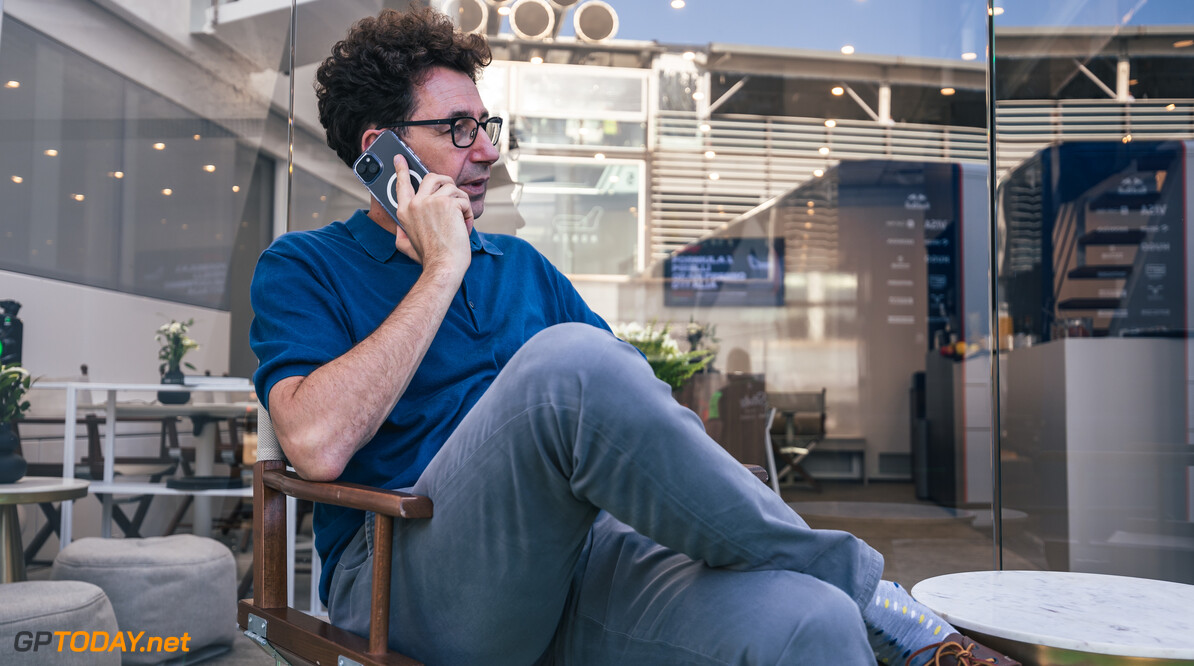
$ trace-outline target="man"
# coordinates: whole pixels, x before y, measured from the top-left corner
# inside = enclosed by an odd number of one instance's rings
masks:
[[[263,254],[254,277],[252,344],[262,363],[254,379],[290,461],[302,476],[413,490],[434,500],[435,519],[398,523],[394,538],[390,645],[430,664],[873,664],[876,658],[902,662],[923,646],[922,664],[953,629],[881,578],[882,558],[848,533],[812,529],[705,434],[697,416],[677,403],[635,349],[613,337],[563,276],[524,241],[474,231],[474,220],[482,215],[500,122],[490,117],[474,82],[491,57],[482,37],[458,34],[443,15],[425,11],[389,12],[358,22],[317,72],[317,95],[329,144],[349,166],[383,129],[394,128],[431,171],[415,193],[400,159],[394,192],[401,228],[376,201],[343,223],[281,237]],[[364,635],[368,628],[373,526],[360,512],[318,506],[315,521],[316,543],[325,564],[321,588],[334,624]]]

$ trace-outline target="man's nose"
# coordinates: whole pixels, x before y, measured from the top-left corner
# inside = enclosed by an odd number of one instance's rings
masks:
[[[478,135],[473,143],[472,160],[478,162],[494,162],[500,157],[500,153],[495,145],[493,145],[492,138],[485,131],[483,127],[478,129]]]

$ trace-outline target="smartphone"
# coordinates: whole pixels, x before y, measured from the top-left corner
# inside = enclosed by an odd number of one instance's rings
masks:
[[[422,180],[429,172],[414,152],[392,130],[384,130],[357,159],[353,166],[353,171],[382,207],[386,209],[401,228],[396,212],[395,187],[397,175],[393,164],[395,155],[402,155],[407,162],[412,188],[417,191]]]

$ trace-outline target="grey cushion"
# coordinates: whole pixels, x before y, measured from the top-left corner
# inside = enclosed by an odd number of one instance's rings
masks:
[[[56,580],[81,580],[93,583],[104,590],[111,602],[119,626],[124,630],[145,631],[145,637],[187,638],[188,654],[180,649],[125,653],[123,664],[151,664],[186,656],[191,664],[203,648],[232,645],[236,629],[236,569],[234,559],[228,548],[213,539],[189,535],[135,539],[112,539],[86,538],[75,541],[58,553],[50,576]],[[204,657],[212,651],[203,649]]]
[[[98,639],[106,647],[119,630],[112,606],[102,590],[94,584],[77,581],[30,581],[0,584],[0,663],[28,665],[120,665],[121,652],[90,651],[91,642]],[[75,644],[81,651],[72,651],[69,636],[54,636],[54,632],[86,632],[86,644],[83,635],[75,639]]]

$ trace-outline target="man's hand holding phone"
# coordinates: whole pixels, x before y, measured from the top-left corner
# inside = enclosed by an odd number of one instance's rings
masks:
[[[473,214],[468,195],[459,189],[451,178],[430,172],[415,153],[391,129],[380,131],[353,165],[353,172],[371,193],[376,204],[371,210],[384,209],[396,224],[396,246],[399,251],[429,268],[438,265],[442,259],[449,259],[447,266],[458,269],[462,275],[472,258],[467,235],[472,226]]]
[[[396,176],[393,180],[396,219],[402,220],[396,234],[396,245],[399,250],[421,262],[426,269],[436,266],[458,269],[461,275],[471,262],[471,251],[468,235],[472,227],[473,213],[468,195],[459,189],[450,177],[429,172],[423,177],[417,190],[413,187],[409,166],[403,156],[396,154],[392,160]]]

